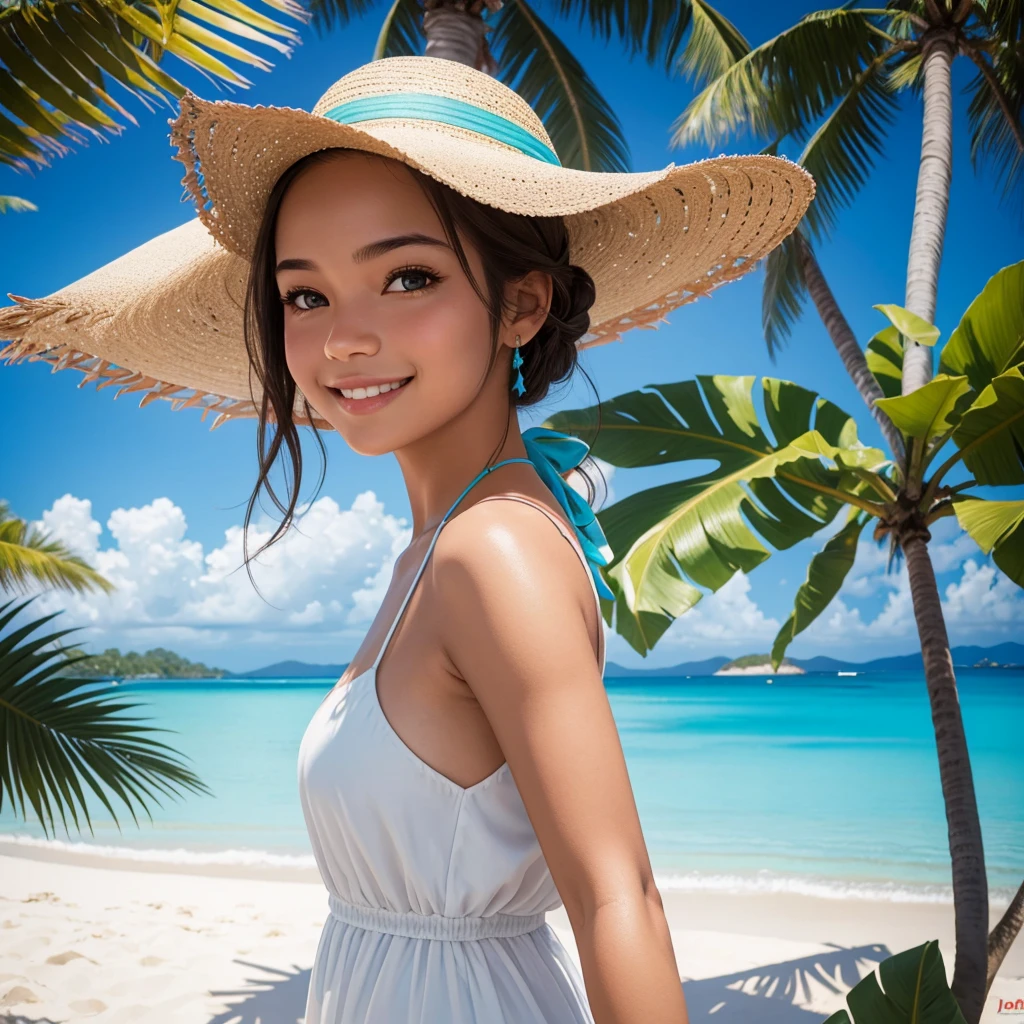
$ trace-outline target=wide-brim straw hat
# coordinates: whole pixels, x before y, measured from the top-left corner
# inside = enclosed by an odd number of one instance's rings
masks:
[[[13,298],[19,304],[0,310],[0,338],[12,340],[0,354],[7,361],[43,359],[56,369],[77,368],[101,386],[118,385],[117,393],[145,392],[142,404],[158,398],[215,412],[214,427],[231,418],[256,416],[260,399],[258,382],[251,376],[243,339],[243,307],[249,261],[269,193],[283,172],[301,158],[322,149],[348,148],[395,159],[482,203],[516,214],[565,218],[572,262],[586,269],[597,285],[590,330],[579,342],[580,348],[607,343],[636,326],[651,326],[672,310],[747,272],[793,231],[814,195],[813,179],[787,159],[765,155],[725,156],[638,173],[591,172],[562,167],[540,118],[518,94],[492,77],[455,62],[423,57],[397,57],[371,62],[342,77],[321,98],[312,111],[205,101],[186,93],[170,137],[186,170],[184,182],[198,209],[198,220],[169,231],[46,299]]]

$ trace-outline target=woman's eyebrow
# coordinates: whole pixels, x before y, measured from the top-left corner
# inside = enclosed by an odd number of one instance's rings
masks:
[[[450,248],[447,242],[423,234],[415,233],[387,238],[364,246],[354,252],[352,259],[358,263],[368,261],[400,247],[411,245],[429,245]]]
[[[292,259],[286,259],[279,262],[275,268],[277,273],[288,270],[313,271],[317,269],[316,264],[310,260],[294,258]]]

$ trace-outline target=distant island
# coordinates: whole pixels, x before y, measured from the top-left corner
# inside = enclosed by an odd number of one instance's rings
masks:
[[[316,664],[293,660],[283,660],[260,668],[238,673],[192,661],[163,648],[156,648],[144,653],[124,652],[111,648],[69,669],[68,674],[97,679],[329,679],[338,680],[349,664]],[[921,653],[882,658],[863,663],[843,661],[823,656],[806,659],[787,658],[775,673],[766,654],[746,655],[736,659],[720,656],[658,668],[627,668],[608,661],[605,671],[605,679],[669,677],[677,678],[696,677],[852,672],[861,673],[922,670]],[[1006,642],[993,647],[963,646],[951,649],[956,668],[1012,669],[1024,668],[1024,643]]]
[[[84,678],[128,680],[133,679],[201,679],[222,678],[230,674],[226,670],[190,661],[171,651],[163,648],[155,648],[143,653],[129,651],[122,654],[117,648],[109,648],[101,654],[91,655],[87,661],[77,663],[69,667],[67,674]]]
[[[770,655],[765,654],[743,656],[727,663],[714,672],[713,676],[750,676],[779,675],[801,675],[806,674],[806,670],[794,664],[789,659],[784,658],[778,669],[773,669]]]

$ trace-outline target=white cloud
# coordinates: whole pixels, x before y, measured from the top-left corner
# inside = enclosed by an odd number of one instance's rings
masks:
[[[372,492],[363,492],[344,510],[329,496],[310,504],[290,531],[249,566],[262,597],[254,589],[243,567],[242,528],[236,525],[226,530],[223,544],[206,552],[200,542],[188,539],[185,514],[166,496],[139,508],[116,509],[105,524],[114,543],[101,547],[102,526],[92,518],[91,502],[65,494],[35,523],[86,557],[117,589],[111,594],[69,595],[48,590],[34,604],[40,614],[65,608],[74,623],[90,626],[89,638],[116,632],[127,643],[169,643],[171,638],[213,644],[240,633],[265,640],[274,635],[315,630],[318,635],[350,635],[356,626],[372,619],[383,597],[396,556],[408,543],[409,531],[404,520],[388,514]],[[255,552],[270,536],[275,524],[263,516],[249,530],[249,553]]]
[[[773,640],[781,624],[777,620],[766,615],[750,597],[751,583],[744,574],[738,572],[716,592],[703,598],[698,605],[674,622],[663,638],[663,644],[679,647],[713,647],[715,651],[731,649],[734,641],[741,640],[753,650],[763,648]]]

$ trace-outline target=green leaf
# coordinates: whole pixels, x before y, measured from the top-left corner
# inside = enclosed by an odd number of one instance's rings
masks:
[[[866,351],[866,361],[869,369],[875,377],[887,399],[900,396],[902,392],[902,378],[904,349],[900,332],[896,327],[889,326],[876,334],[868,344]]]
[[[971,496],[958,498],[954,503],[954,510],[961,526],[986,554],[992,553],[994,562],[1003,572],[1019,586],[1024,587],[1024,500],[1012,501],[989,501]]]
[[[880,304],[872,306],[884,314],[902,335],[921,345],[934,346],[940,335],[939,329],[916,314],[900,306],[892,304]]]
[[[1018,366],[993,379],[963,414],[952,436],[965,464],[980,485],[1010,485],[1024,483],[1024,376]]]
[[[738,59],[695,97],[674,124],[673,144],[682,145],[697,141],[716,147],[736,134],[749,133],[769,138],[791,135],[801,138],[849,91],[864,68],[886,47],[886,40],[875,31],[871,18],[855,10],[842,9],[807,18]]]
[[[0,213],[37,211],[38,209],[36,205],[29,201],[15,196],[0,195]]]
[[[55,833],[58,816],[65,831],[82,830],[81,817],[92,832],[92,824],[85,792],[89,789],[117,824],[118,818],[110,797],[123,802],[137,825],[139,810],[152,818],[150,807],[162,795],[178,796],[183,791],[210,792],[170,747],[149,735],[160,730],[141,724],[146,720],[123,715],[139,706],[120,702],[120,693],[111,686],[98,687],[94,681],[68,675],[73,666],[89,660],[73,647],[56,642],[71,630],[39,635],[38,631],[54,614],[12,628],[12,621],[34,598],[16,605],[11,600],[0,606],[0,811],[7,797],[16,813],[25,820],[30,807],[49,837]]]
[[[678,69],[687,77],[699,83],[705,83],[722,75],[732,64],[750,52],[750,45],[736,27],[723,15],[701,0],[690,0],[691,18],[689,41],[678,61]]]
[[[937,941],[933,940],[883,960],[876,972],[869,973],[848,992],[846,998],[848,1007],[830,1016],[823,1024],[967,1024],[947,984],[945,970]]]
[[[980,393],[998,375],[1024,362],[1024,261],[1004,268],[996,273],[970,305],[942,351],[940,372],[966,375],[974,389]]]
[[[777,670],[791,641],[822,614],[837,594],[855,561],[859,538],[867,519],[855,510],[844,527],[828,540],[823,549],[812,557],[805,582],[799,587],[794,604],[794,611],[776,636],[771,653],[773,671]]]
[[[374,60],[388,57],[417,55],[421,53],[423,46],[423,11],[418,0],[394,0],[380,31],[373,55]]]
[[[629,169],[629,153],[620,122],[594,83],[564,43],[524,0],[516,0],[505,5],[499,14],[491,37],[491,45],[500,68],[499,77],[531,105],[545,125],[563,165],[581,170],[623,172]]]
[[[769,378],[763,379],[764,420],[775,438],[770,440],[751,395],[754,378],[717,376],[647,388],[622,395],[593,408],[557,413],[545,425],[592,440],[592,453],[620,468],[713,461],[718,467],[708,471],[702,464],[695,475],[634,494],[598,514],[614,556],[604,572],[615,595],[615,628],[638,652],[647,653],[673,621],[699,601],[702,587],[716,591],[738,571],[749,572],[770,556],[766,545],[784,549],[822,529],[850,499],[856,504],[861,477],[838,464],[840,459],[867,472],[885,462],[882,452],[859,445],[853,420],[836,407],[792,383]]]
[[[792,327],[801,315],[807,292],[804,280],[799,249],[800,244],[811,245],[808,241],[800,237],[800,229],[798,228],[769,253],[765,261],[765,276],[762,294],[762,328],[770,357],[774,360],[778,351],[791,334]]]
[[[963,397],[974,394],[966,376],[951,377],[943,374],[936,377],[910,394],[880,399],[876,403],[905,435],[927,441],[947,432],[959,419],[964,406]]]

